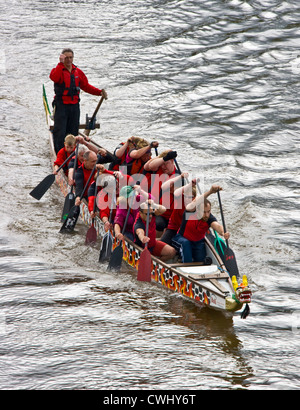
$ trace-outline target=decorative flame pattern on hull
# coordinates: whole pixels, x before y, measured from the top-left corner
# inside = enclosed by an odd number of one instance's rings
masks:
[[[211,306],[211,292],[204,288],[200,284],[190,281],[184,276],[177,273],[152,259],[151,279],[162,286],[167,288],[175,292],[179,293],[192,300],[198,304],[204,306]],[[127,241],[123,241],[123,260],[130,266],[138,270],[140,254],[140,250]],[[114,237],[113,249],[118,245],[118,241]]]

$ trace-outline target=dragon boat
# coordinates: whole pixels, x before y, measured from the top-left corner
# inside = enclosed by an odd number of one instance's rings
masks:
[[[215,245],[216,236],[209,230],[205,239],[207,256],[211,258],[212,264],[208,265],[204,265],[200,263],[182,263],[174,261],[174,263],[166,263],[151,254],[151,281],[161,286],[179,294],[201,307],[206,307],[231,314],[244,308],[241,317],[246,317],[250,311],[248,305],[251,301],[252,292],[247,282],[247,278],[244,274],[242,279],[230,273],[224,262],[224,258],[219,255]],[[125,237],[122,242],[123,256],[123,261],[137,272],[139,267],[140,256],[143,250],[132,241]],[[80,206],[80,219],[88,226],[94,225],[100,242],[105,233],[104,226],[101,220],[96,216],[93,221],[89,212],[87,203],[84,199]],[[49,132],[50,154],[52,166],[56,158],[52,133],[53,125],[53,121],[48,103],[44,85],[43,88],[43,101],[45,110],[47,125]],[[56,182],[64,196],[68,195],[70,188],[63,170],[61,170],[56,177]],[[112,248],[115,249],[119,244],[118,240],[113,236],[113,243]],[[86,129],[86,123],[79,127]],[[94,124],[94,128],[99,128],[99,124]],[[101,147],[93,141],[94,146]]]

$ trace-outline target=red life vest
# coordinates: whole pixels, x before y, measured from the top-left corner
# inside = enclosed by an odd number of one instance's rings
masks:
[[[55,99],[61,101],[61,100],[65,103],[70,101],[70,98],[74,104],[75,103],[79,102],[80,84],[80,78],[79,71],[76,66],[73,65],[70,73],[65,67],[62,70],[63,80],[59,83],[54,83]]]
[[[130,172],[131,175],[136,174],[142,174],[144,170],[144,166],[145,164],[140,158],[138,159],[133,160],[131,164],[132,164]]]

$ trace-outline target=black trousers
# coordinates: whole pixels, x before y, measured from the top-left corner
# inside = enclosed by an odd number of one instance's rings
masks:
[[[64,147],[64,140],[67,134],[72,134],[77,137],[79,131],[80,111],[79,103],[75,104],[65,104],[61,101],[56,101],[55,106],[54,123],[53,134],[54,144],[56,153],[62,148]]]

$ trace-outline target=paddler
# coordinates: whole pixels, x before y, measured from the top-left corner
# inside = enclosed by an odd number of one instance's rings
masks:
[[[133,227],[134,238],[134,242],[143,249],[146,243],[151,254],[159,258],[163,261],[167,261],[175,257],[176,251],[173,247],[161,241],[156,239],[156,217],[165,212],[166,208],[159,204],[154,203],[153,199],[149,199],[140,205],[139,212]],[[148,205],[149,207],[149,227],[148,236],[146,236],[147,226]]]
[[[76,188],[75,195],[75,205],[78,206],[80,205],[80,198],[83,190],[92,172],[96,175],[97,169],[94,168],[97,162],[97,154],[89,150],[83,154],[83,162],[81,166],[76,170],[75,177],[75,184]],[[84,193],[83,198],[88,199],[88,192],[89,186],[94,182],[94,177],[93,175]],[[103,165],[99,164],[98,167],[103,167]]]
[[[75,135],[69,134],[65,137],[64,143],[64,147],[59,150],[57,154],[56,160],[54,162],[54,172],[55,176],[57,174],[57,170],[64,162],[70,155],[71,153],[75,151],[76,143],[76,137],[73,136]],[[70,158],[63,168],[63,170],[66,176],[68,176],[68,167],[71,160],[71,158]]]
[[[150,143],[143,138],[137,137],[132,137],[133,143],[133,147],[129,151],[126,156],[125,163],[123,164],[127,166],[127,174],[131,175],[138,174],[145,174],[144,169],[145,164],[151,159],[151,148],[157,148],[159,144],[157,141],[153,141]]]
[[[74,155],[71,159],[68,165],[68,183],[70,186],[75,185],[75,177],[74,173],[75,167],[75,152]],[[78,150],[78,154],[76,168],[77,169],[81,166],[84,160],[83,155],[84,157],[84,153],[88,151],[88,148],[84,145],[80,143],[79,142]]]
[[[227,240],[230,236],[229,232],[224,232],[223,227],[211,213],[211,203],[206,197],[223,189],[217,185],[212,185],[210,190],[201,195],[198,195],[191,203],[187,204],[183,216],[181,225],[177,233],[173,239],[173,246],[179,251],[183,263],[198,262],[204,262],[206,257],[205,238],[206,233],[210,227]]]
[[[151,181],[151,186],[150,191],[154,198],[158,199],[160,204],[164,205],[166,209],[166,212],[156,218],[156,231],[157,237],[161,237],[163,231],[167,228],[170,217],[174,208],[174,199],[173,192],[169,189],[164,190],[163,187],[167,181],[176,177],[180,173],[176,169],[175,164],[175,160],[177,156],[177,152],[169,149],[163,152],[158,156],[151,159],[145,164],[144,169],[149,172],[152,172]]]
[[[194,179],[186,185],[182,186],[174,191],[174,208],[169,219],[167,228],[164,232],[160,239],[161,241],[166,243],[172,246],[172,240],[176,234],[181,225],[183,216],[185,210],[185,206],[191,202],[195,199],[197,194],[197,190],[196,185],[197,181],[198,180]],[[188,173],[184,173],[179,176],[184,177]],[[170,181],[168,181],[164,184],[166,184]],[[172,179],[170,182],[172,183]]]
[[[104,89],[99,89],[89,84],[88,80],[83,71],[73,64],[74,53],[72,49],[65,47],[59,57],[59,62],[57,66],[53,68],[50,74],[50,78],[54,83],[54,87],[55,95],[53,103],[54,109],[54,121],[53,136],[56,154],[64,145],[64,137],[68,134],[78,135],[80,117],[79,96],[81,89],[86,92],[93,95],[102,96],[106,99],[108,95]]]
[[[142,190],[140,185],[136,185],[132,186],[128,185],[121,188],[117,202],[116,215],[114,219],[114,229],[115,235],[118,240],[123,240],[124,238],[122,232],[126,218],[129,207],[130,207],[125,233],[126,237],[133,241],[134,239],[133,230],[133,226],[135,222],[137,215],[139,211],[138,208],[140,203],[143,202],[149,198],[151,199],[151,194],[149,194],[143,190]]]

